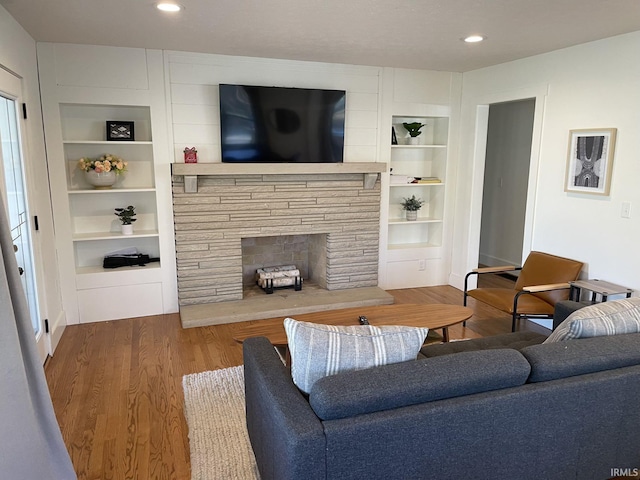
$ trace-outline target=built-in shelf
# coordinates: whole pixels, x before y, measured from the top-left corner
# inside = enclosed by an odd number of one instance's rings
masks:
[[[143,192],[155,192],[156,188],[144,187],[138,188],[113,188],[104,190],[96,189],[76,189],[68,190],[68,194],[89,194],[93,195],[97,194],[101,195],[108,194],[136,193]]]
[[[155,262],[144,267],[137,266],[106,269],[102,267],[104,256],[124,248],[132,248],[156,258],[160,257],[160,236],[158,230],[154,152],[151,131],[150,110],[148,106],[118,106],[98,104],[73,104],[59,104],[59,117],[54,120],[61,123],[67,201],[63,203],[68,209],[66,213],[60,210],[57,216],[70,225],[67,237],[71,244],[75,282],[76,322],[103,320],[154,313],[163,308],[156,305],[143,306],[137,298],[157,298],[162,277],[160,263]],[[77,167],[78,159],[84,157],[97,158],[107,152],[118,156],[128,163],[126,173],[119,175],[116,185],[108,189],[92,188]],[[105,141],[105,120],[123,118],[135,122],[138,141]],[[135,205],[138,220],[133,235],[123,235],[114,216],[114,207]],[[121,301],[96,307],[90,299],[99,293],[116,291],[125,285],[132,294]]]
[[[439,223],[444,220],[437,218],[430,218],[428,217],[424,218],[418,217],[417,220],[409,221],[404,218],[390,218],[388,222],[389,225],[414,224],[427,223]]]
[[[429,243],[421,242],[423,243],[415,243],[397,244],[389,245],[389,250],[402,250],[422,248],[431,248],[440,247],[440,245]]]
[[[390,184],[390,187],[401,187],[405,188],[408,187],[412,188],[419,187],[426,187],[443,186],[445,182],[439,182],[437,183],[423,183],[419,184],[417,183],[397,184]]]
[[[146,231],[136,231],[131,235],[124,235],[120,232],[99,232],[93,233],[73,234],[73,242],[75,242],[102,240],[112,240],[116,239],[125,240],[134,238],[153,237],[159,236],[158,231],[152,230]]]
[[[100,274],[100,276],[107,274],[112,274],[112,276],[125,273],[137,275],[138,274],[147,274],[148,270],[153,270],[152,275],[158,275],[158,271],[161,267],[160,262],[152,262],[142,266],[128,266],[110,269],[106,269],[101,266],[80,267],[76,268],[76,274],[87,277],[96,274]],[[82,282],[86,282],[86,278],[83,278]],[[91,289],[95,287],[87,287]]]
[[[171,204],[167,194],[172,186],[168,166],[171,155],[170,141],[166,134],[166,86],[162,76],[164,61],[161,51],[148,50],[131,58],[127,52],[87,46],[81,63],[74,61],[79,50],[60,44],[40,44],[37,50],[51,199],[56,232],[56,250],[60,274],[60,296],[67,325],[159,314],[177,310],[177,295],[175,287],[175,252],[172,245]],[[127,163],[126,171],[109,190],[93,188],[78,165],[80,158],[98,159],[105,154],[117,156]],[[106,255],[129,251],[164,260],[139,266],[104,269],[103,264]],[[129,205],[135,206],[136,218],[133,235],[123,235],[114,210]],[[133,122],[135,135],[124,140],[108,140],[107,122]],[[115,62],[128,64],[116,77],[95,79],[85,72],[112,68]],[[77,78],[76,86],[69,86],[65,78]]]
[[[425,249],[441,246],[442,240],[444,210],[449,122],[448,116],[406,115],[401,113],[392,115],[392,124],[396,133],[404,136],[398,136],[398,145],[391,145],[390,162],[390,170],[396,180],[411,180],[415,178],[434,178],[441,181],[426,183],[389,183],[388,220],[388,249],[393,250]],[[401,206],[403,201],[413,195],[424,202],[418,213],[418,219],[414,221],[407,221]],[[418,144],[410,144],[411,139],[406,134],[406,130],[403,126],[403,122],[418,122],[423,124]],[[420,256],[425,259],[423,251]]]

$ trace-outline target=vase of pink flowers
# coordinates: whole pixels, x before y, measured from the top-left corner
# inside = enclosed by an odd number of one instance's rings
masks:
[[[127,168],[127,163],[119,157],[111,154],[105,154],[96,159],[83,157],[78,162],[78,168],[85,172],[85,180],[96,189],[110,189],[115,183],[119,175],[123,174]]]

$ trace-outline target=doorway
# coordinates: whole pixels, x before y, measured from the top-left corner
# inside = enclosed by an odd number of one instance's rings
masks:
[[[492,105],[529,99],[534,99],[535,108],[533,121],[532,136],[530,145],[531,149],[526,201],[526,209],[524,217],[524,231],[521,258],[526,258],[533,247],[533,235],[536,200],[538,185],[538,171],[540,160],[540,151],[542,140],[542,130],[548,85],[544,84],[539,84],[517,90],[486,94],[469,100],[470,105],[475,109],[475,117],[471,158],[471,184],[467,246],[465,258],[465,265],[461,272],[468,272],[477,267],[480,249],[480,239],[486,151],[488,132],[489,109]],[[462,288],[464,278],[464,273],[452,280]],[[475,288],[476,281],[470,279],[469,288]]]
[[[498,103],[489,105],[482,203],[482,207],[478,264],[483,266],[522,265],[523,257],[525,224],[535,109],[535,98]]]
[[[0,189],[7,212],[22,285],[25,292],[38,351],[43,364],[49,351],[47,335],[44,331],[37,286],[37,274],[34,253],[33,236],[26,184],[24,155],[19,112],[21,93],[21,80],[0,67]]]

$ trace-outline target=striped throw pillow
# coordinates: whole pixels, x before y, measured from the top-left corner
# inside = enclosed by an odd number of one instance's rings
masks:
[[[416,359],[417,355],[427,336],[428,328],[422,328],[398,326],[388,326],[378,327],[370,325],[342,326],[325,325],[299,321],[286,317],[284,324],[291,356],[291,369],[293,381],[302,392],[309,393],[314,383],[322,377],[336,374],[344,371],[355,370]]]
[[[594,304],[575,311],[560,324],[543,343],[549,343],[581,338],[632,333],[640,333],[640,298],[634,297]]]

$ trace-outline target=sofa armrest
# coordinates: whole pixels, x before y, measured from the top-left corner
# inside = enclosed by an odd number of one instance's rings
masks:
[[[326,470],[325,453],[326,440],[321,422],[310,407],[307,400],[293,383],[289,371],[283,364],[271,343],[265,337],[255,337],[244,340],[243,347],[245,382],[246,418],[248,432],[262,480],[272,480],[324,479]]]
[[[575,311],[586,306],[593,304],[593,302],[587,301],[581,301],[579,302],[571,300],[564,300],[556,303],[555,305],[553,317],[553,331],[570,315]]]

